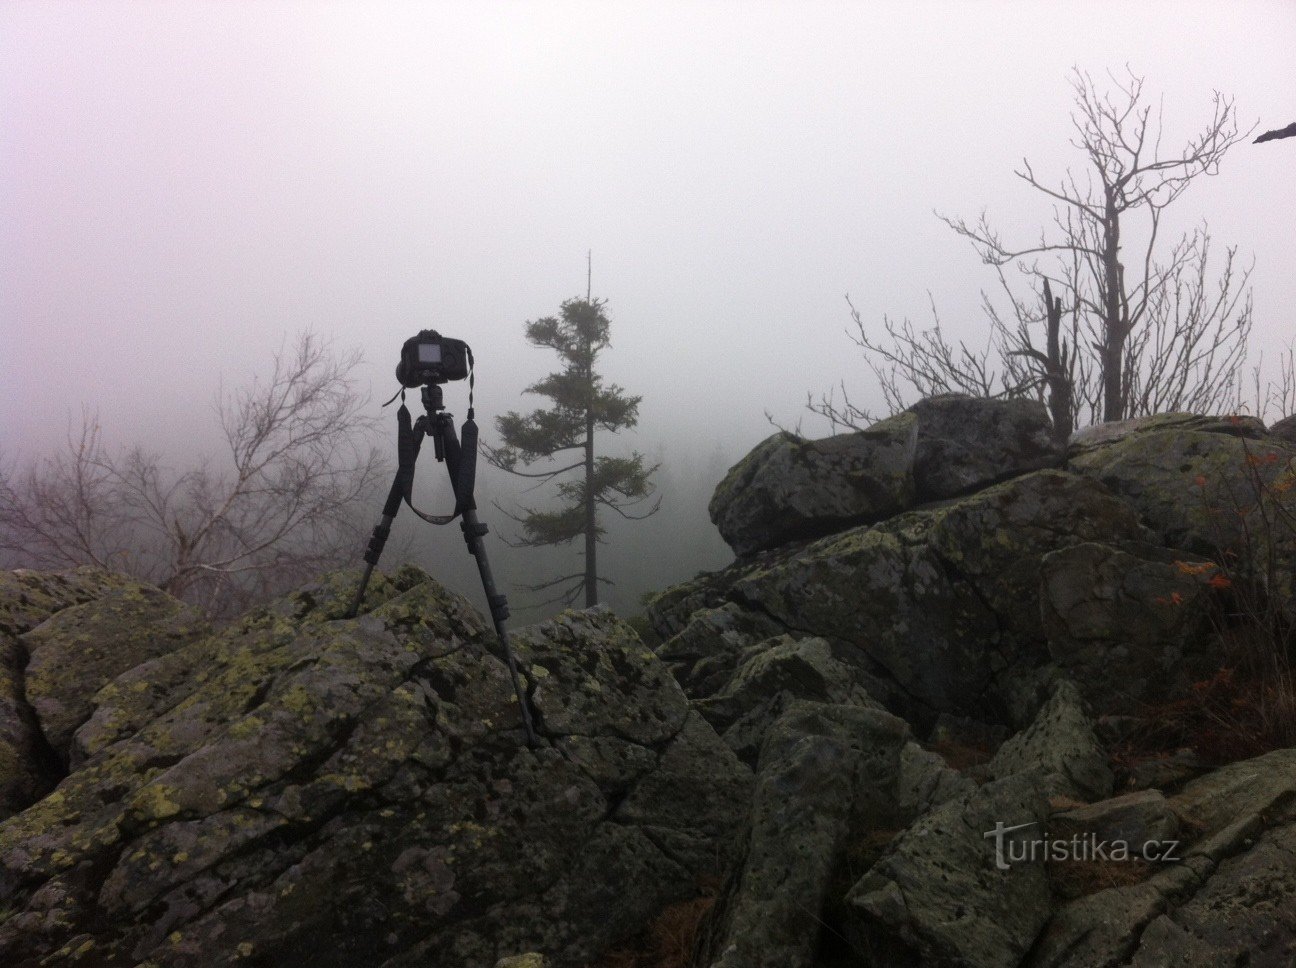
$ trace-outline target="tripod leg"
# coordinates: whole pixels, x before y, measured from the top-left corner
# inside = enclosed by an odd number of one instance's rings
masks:
[[[374,529],[363,559],[367,564],[347,618],[354,618],[357,614],[373,571],[380,558],[390,533],[390,527],[400,507],[402,499],[412,484],[415,467],[427,421],[422,417],[412,426],[408,409],[402,404],[397,413],[398,431],[398,467],[384,505],[380,522]]]
[[[534,747],[539,744],[534,728],[529,700],[522,688],[514,656],[509,641],[505,623],[509,615],[506,596],[497,591],[488,561],[482,536],[487,532],[486,526],[479,522],[474,508],[463,511],[462,529],[469,549],[477,563],[483,587],[496,631],[503,650],[515,693],[519,702],[524,731],[528,745]]]
[[[364,594],[375,567],[378,562],[390,532],[390,527],[395,516],[384,513],[379,523],[373,530],[371,538],[363,559],[367,563],[354,599],[347,614],[347,618],[354,618],[357,614],[362,603]]]

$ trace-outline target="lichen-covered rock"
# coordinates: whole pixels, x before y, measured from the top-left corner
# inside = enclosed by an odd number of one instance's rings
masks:
[[[31,803],[51,787],[63,773],[66,752],[52,747],[32,706],[31,679],[36,678],[35,693],[40,695],[40,661],[34,677],[30,665],[30,647],[21,637],[59,613],[105,595],[135,595],[148,588],[126,577],[87,567],[49,574],[24,569],[0,572],[0,820]],[[111,659],[106,666],[81,666],[80,693],[91,693],[122,667],[113,668]],[[84,657],[69,656],[74,663]]]
[[[1163,431],[1187,431],[1220,434],[1257,440],[1264,438],[1269,433],[1260,420],[1244,415],[1200,415],[1183,412],[1170,412],[1096,424],[1077,430],[1068,440],[1068,452],[1072,456],[1120,441],[1141,433]]]
[[[1005,741],[988,765],[988,774],[997,778],[1032,772],[1048,777],[1058,777],[1057,792],[1090,800],[1106,799],[1112,792],[1113,778],[1105,752],[1098,741],[1078,690],[1071,681],[1063,680],[1057,684],[1050,698],[1040,710],[1031,726]]]
[[[752,808],[740,840],[740,857],[707,924],[696,962],[716,968],[808,968],[816,962],[820,937],[850,881],[842,882],[842,874],[882,849],[876,833],[905,827],[920,813],[970,787],[969,783],[916,746],[904,722],[877,709],[795,700],[770,729],[760,759]]]
[[[1211,556],[1227,549],[1238,553],[1244,544],[1246,523],[1240,511],[1256,503],[1256,486],[1267,487],[1287,474],[1296,451],[1275,439],[1197,429],[1165,429],[1137,428],[1117,439],[1082,451],[1068,459],[1068,469],[1098,480],[1131,505],[1164,546]],[[1280,502],[1296,509],[1296,488],[1274,494]]]
[[[1021,963],[1052,911],[1043,851],[1023,849],[1019,858],[1009,846],[1015,836],[1035,830],[1048,816],[1048,802],[1037,775],[1020,774],[967,790],[933,809],[894,841],[884,856],[853,886],[847,899],[849,914],[843,929],[859,956],[873,964],[925,966],[931,968],[1001,968]]]
[[[94,710],[93,694],[119,674],[157,656],[164,655],[208,633],[208,627],[199,611],[150,586],[138,585],[110,590],[90,601],[65,608],[21,637],[28,659],[25,674],[27,700],[34,709],[47,742],[65,762],[72,735]]]
[[[1186,553],[1141,544],[1117,548],[1104,544],[1086,543],[1046,554],[1041,561],[1040,574],[1043,623],[1050,655],[1061,671],[1075,682],[1094,711],[1104,714],[1138,713],[1145,704],[1181,694],[1187,683],[1205,677],[1219,667],[1219,657],[1210,646],[1209,586],[1200,575],[1211,566]]]
[[[96,710],[75,737],[84,759],[49,796],[0,825],[0,891],[8,914],[0,924],[0,963],[20,968],[45,964],[326,966],[442,964],[486,968],[519,951],[544,952],[567,964],[593,959],[610,941],[640,929],[664,903],[689,894],[723,857],[748,795],[751,774],[696,714],[664,668],[629,628],[606,611],[577,612],[517,633],[515,643],[543,739],[535,750],[522,743],[516,698],[492,634],[468,603],[411,568],[373,581],[365,615],[344,619],[357,574],[338,575],[124,673],[95,697]]]
[[[754,567],[749,562],[739,561],[717,572],[701,572],[693,578],[647,596],[645,600],[645,616],[652,632],[664,641],[679,634],[688,624],[695,612],[721,607],[726,599],[727,590],[737,578]]]
[[[139,586],[138,582],[125,576],[86,566],[59,572],[44,572],[27,569],[0,571],[0,631],[17,636],[29,631],[62,609],[92,600],[111,590]]]
[[[1049,659],[1039,617],[1039,566],[1045,554],[1070,545],[1099,540],[1139,540],[1147,536],[1130,509],[1097,484],[1075,475],[1048,470],[1029,474],[938,508],[907,513],[871,527],[853,529],[813,544],[793,555],[747,573],[730,589],[730,598],[748,610],[759,612],[798,634],[819,636],[841,645],[840,655],[859,664],[875,686],[877,699],[926,730],[941,712],[1001,722],[1020,704],[1031,715],[1039,702],[1018,704],[1014,696]]]
[[[1284,968],[1296,957],[1296,866],[1292,860],[1296,845],[1296,750],[1283,750],[1224,767],[1195,781],[1167,802],[1181,820],[1185,841],[1194,830],[1199,840],[1175,844],[1172,862],[1156,863],[1148,879],[1128,886],[1108,888],[1071,901],[1058,911],[1026,963],[1029,968],[1107,968],[1118,965],[1139,966],[1183,965],[1198,968],[1240,964]]]
[[[494,968],[548,968],[548,962],[541,953],[532,952],[524,954],[506,957],[499,960]]]
[[[1181,821],[1158,790],[1143,790],[1054,813],[1047,822],[1048,835],[1054,842],[1102,844],[1104,852],[1120,851],[1137,860],[1150,856],[1159,858],[1170,843],[1179,844]],[[1063,897],[1073,897],[1086,892],[1085,866],[1101,862],[1080,857],[1058,865],[1064,876],[1053,878],[1053,891]]]
[[[1296,448],[1296,413],[1278,421],[1269,427],[1268,432],[1270,436],[1291,446]]]
[[[778,637],[785,630],[777,622],[758,613],[745,611],[731,601],[718,607],[697,610],[683,627],[655,650],[690,699],[701,699],[711,696],[725,687],[749,650],[758,644]]]
[[[913,464],[917,439],[917,418],[907,416],[887,421],[865,430],[809,442],[782,431],[766,439],[730,470],[717,487],[709,506],[710,517],[736,554],[744,555],[799,539],[814,538],[857,523],[882,519],[913,504]]]
[[[919,503],[955,497],[1028,472],[1061,465],[1065,450],[1056,439],[1044,403],[1024,398],[994,399],[948,393],[923,399],[905,412],[918,418],[918,431],[914,469],[916,499]]]
[[[786,635],[751,646],[745,660],[721,690],[695,703],[697,709],[741,759],[754,765],[769,727],[785,709],[799,699],[839,705],[881,708],[869,691],[869,684],[858,668],[836,657],[832,646],[822,638],[798,639]]]
[[[1251,602],[1265,600],[1289,621],[1296,621],[1296,447],[1278,437],[1196,431],[1148,431],[1134,434],[1071,458],[1071,468],[1100,480],[1135,508],[1163,545],[1228,562],[1234,579],[1240,579]]]

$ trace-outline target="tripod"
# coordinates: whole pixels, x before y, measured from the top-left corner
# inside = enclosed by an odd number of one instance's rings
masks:
[[[375,527],[363,558],[366,567],[349,614],[353,618],[358,612],[368,583],[390,533],[390,528],[403,500],[420,517],[430,523],[444,525],[461,515],[461,528],[469,551],[475,558],[492,619],[520,706],[522,723],[528,746],[538,745],[528,699],[522,687],[504,623],[509,616],[507,597],[497,591],[482,539],[489,529],[477,519],[474,495],[477,432],[471,408],[465,425],[462,446],[457,435],[452,415],[444,411],[442,386],[437,382],[422,386],[421,397],[426,413],[411,426],[409,410],[402,404],[398,411],[398,468],[384,506],[379,524]],[[446,464],[456,501],[454,513],[447,515],[429,515],[415,508],[410,500],[415,466],[424,436],[432,436],[436,460]]]

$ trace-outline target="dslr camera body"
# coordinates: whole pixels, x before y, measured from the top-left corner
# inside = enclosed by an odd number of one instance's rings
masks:
[[[470,351],[465,341],[442,336],[434,330],[423,330],[403,343],[400,361],[396,368],[396,377],[403,387],[411,388],[463,379],[469,374]]]

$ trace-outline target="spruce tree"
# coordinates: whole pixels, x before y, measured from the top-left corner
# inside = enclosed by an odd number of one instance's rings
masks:
[[[629,457],[597,456],[595,431],[614,433],[636,425],[641,396],[631,396],[615,384],[606,386],[594,367],[602,350],[609,346],[610,321],[605,311],[605,300],[586,298],[563,301],[559,314],[526,323],[526,338],[532,345],[556,351],[563,366],[524,390],[548,398],[552,405],[524,415],[512,411],[496,419],[502,446],[483,448],[488,462],[519,476],[555,481],[560,503],[554,510],[526,509],[520,514],[507,514],[522,526],[517,544],[525,546],[560,545],[584,538],[584,570],[530,586],[532,592],[560,587],[560,593],[550,600],[571,604],[584,588],[586,607],[598,604],[598,583],[612,584],[597,573],[597,548],[604,531],[598,520],[603,507],[629,519],[643,519],[659,510],[660,497],[640,515],[628,510],[651,499],[655,488],[649,478],[658,466],[645,467],[644,456],[634,451]],[[580,459],[559,467],[546,466],[570,455],[580,452]]]

